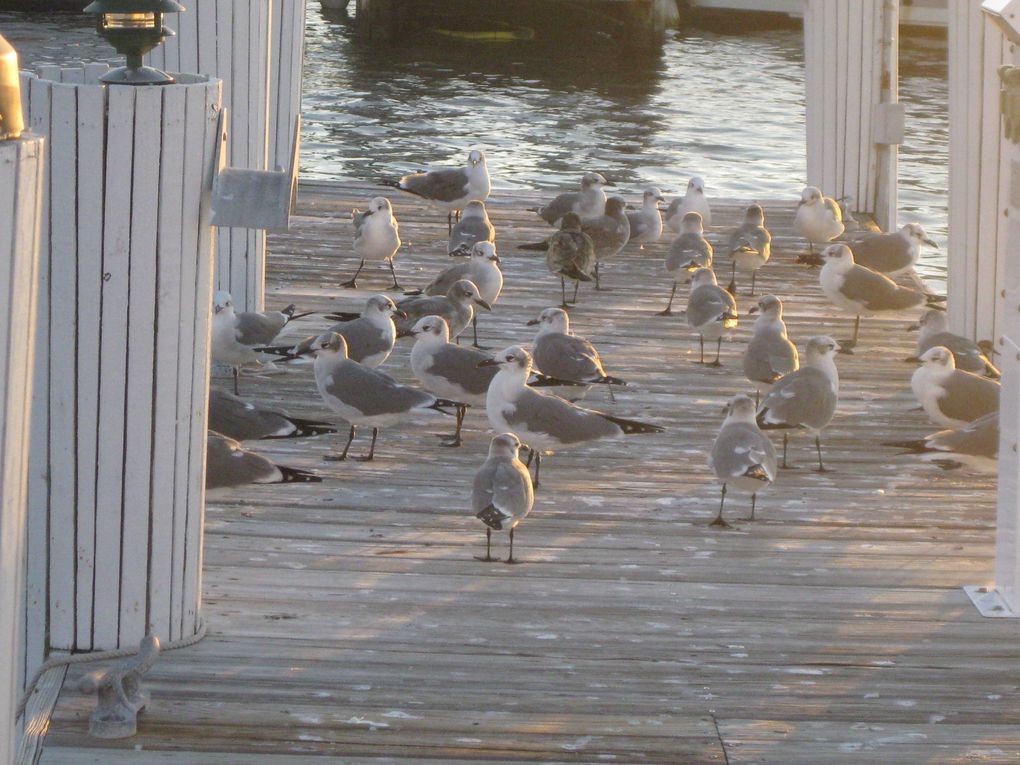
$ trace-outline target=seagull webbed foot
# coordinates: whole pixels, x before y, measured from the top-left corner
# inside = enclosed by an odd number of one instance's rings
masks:
[[[341,284],[341,288],[357,289],[358,287],[356,279],[353,278]]]
[[[720,368],[724,365],[718,360],[713,361],[705,363],[705,366],[715,368]]]
[[[484,557],[480,556],[473,556],[475,560],[488,563],[495,562],[499,562],[500,559],[492,557],[490,554]]]
[[[731,524],[724,519],[720,517],[712,521],[709,525],[713,527],[726,528],[733,528],[732,524]]]
[[[508,557],[504,562],[506,564],[514,565],[522,563],[523,562],[516,558],[512,558]]]
[[[344,461],[348,458],[346,454],[331,453],[323,456],[324,461]]]
[[[655,315],[660,316],[670,316],[674,315],[670,308],[668,308],[656,313]]]

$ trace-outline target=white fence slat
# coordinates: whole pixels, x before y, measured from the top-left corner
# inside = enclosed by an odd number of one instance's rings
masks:
[[[835,12],[837,43],[835,49],[836,59],[844,69],[836,77],[837,82],[835,106],[835,122],[832,137],[836,144],[833,152],[835,187],[838,191],[837,196],[842,196],[845,192],[842,183],[847,171],[848,160],[847,154],[856,155],[857,148],[847,146],[847,114],[851,109],[858,110],[862,107],[856,81],[851,80],[849,73],[851,63],[848,51],[852,42],[850,38],[854,32],[849,25],[849,10],[846,2],[836,4]],[[854,56],[858,55],[856,47]]]

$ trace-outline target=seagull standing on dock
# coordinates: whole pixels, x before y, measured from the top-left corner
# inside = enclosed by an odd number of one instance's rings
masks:
[[[690,179],[684,197],[675,198],[668,207],[666,215],[666,223],[675,233],[683,233],[683,219],[688,212],[698,212],[701,216],[705,226],[711,226],[712,218],[711,208],[704,192],[705,184],[701,177],[695,176]]]
[[[664,316],[672,315],[671,306],[677,287],[677,277],[682,271],[691,274],[699,268],[711,268],[713,261],[713,247],[704,236],[703,219],[701,213],[694,211],[685,213],[680,233],[671,244],[665,260],[665,271],[674,278],[667,308],[657,314]]]
[[[499,531],[509,529],[509,553],[505,563],[517,563],[513,556],[514,529],[530,512],[534,504],[534,490],[528,469],[519,459],[520,440],[512,433],[504,433],[492,438],[487,458],[476,474],[473,482],[472,509],[476,516],[486,527],[486,556],[477,560],[492,562],[498,560],[491,557],[491,535],[493,530]]]
[[[999,427],[999,414],[997,411],[982,416],[962,427],[943,430],[930,434],[921,440],[886,442],[882,444],[908,449],[903,454],[920,454],[923,461],[934,463],[944,470],[952,470],[965,467],[980,473],[994,475],[998,473],[997,458],[1000,438]]]
[[[533,360],[539,371],[553,378],[589,385],[596,384],[606,384],[610,398],[615,401],[611,385],[626,385],[625,380],[607,375],[596,347],[588,340],[571,334],[568,314],[560,308],[551,307],[542,311],[539,318],[528,321],[529,326],[538,325],[533,351]]]
[[[920,255],[922,245],[926,244],[937,249],[938,245],[928,237],[923,227],[917,223],[907,223],[898,232],[877,234],[849,242],[856,263],[889,276],[893,276],[913,271]]]
[[[355,231],[354,246],[354,253],[360,260],[359,266],[353,277],[341,285],[346,288],[357,288],[357,278],[367,261],[383,261],[388,264],[393,280],[392,289],[400,289],[395,272],[393,261],[401,244],[398,225],[393,213],[390,201],[383,196],[371,198],[366,212],[360,212],[356,209],[352,211],[352,218]]]
[[[400,180],[395,182],[388,181],[384,183],[427,200],[443,210],[447,211],[449,232],[452,233],[454,212],[462,210],[469,201],[485,201],[490,194],[491,184],[484,153],[479,149],[469,151],[467,166],[455,168],[439,168],[403,176]]]
[[[618,254],[630,239],[630,224],[625,211],[626,203],[621,196],[613,196],[608,199],[605,206],[605,214],[594,218],[582,218],[582,231],[590,237],[593,244],[596,261],[594,269],[595,289],[600,291],[600,266],[601,262]]]
[[[262,408],[218,388],[211,388],[209,392],[208,428],[229,438],[239,440],[296,438],[336,433],[336,427],[324,422],[293,417],[270,409]]]
[[[820,443],[820,433],[830,422],[835,412],[838,400],[839,378],[834,358],[839,346],[830,336],[816,336],[809,339],[806,350],[806,362],[803,366],[779,379],[762,401],[755,420],[763,430],[783,429],[783,459],[781,467],[791,468],[787,460],[788,433],[790,429],[802,428],[814,435],[818,462],[817,472],[829,472],[823,465]]]
[[[825,263],[819,274],[820,286],[826,297],[837,307],[856,316],[852,340],[843,342],[843,352],[849,352],[857,345],[859,334],[861,316],[871,316],[879,313],[899,311],[938,302],[938,298],[913,289],[899,286],[888,277],[855,263],[851,249],[842,243],[827,246],[822,254]]]
[[[783,319],[783,302],[773,295],[765,295],[748,312],[752,314],[761,311],[754,324],[752,337],[745,350],[743,361],[743,369],[746,377],[754,385],[756,392],[756,406],[760,395],[769,391],[777,380],[799,368],[799,357],[796,347],[788,338],[786,325]]]
[[[205,487],[210,489],[243,485],[253,483],[269,484],[322,482],[322,478],[308,471],[279,465],[257,453],[244,449],[238,441],[210,430],[207,435]]]
[[[922,316],[918,324],[909,328],[920,332],[914,357],[909,361],[917,361],[929,349],[938,346],[943,346],[949,349],[953,354],[956,368],[964,371],[971,372],[997,379],[1002,375],[979,344],[967,338],[948,331],[948,318],[945,312],[937,309],[928,309]]]
[[[821,191],[816,187],[810,186],[803,189],[794,220],[795,229],[809,242],[810,254],[797,260],[814,265],[823,265],[816,255],[814,248],[816,243],[825,244],[844,233],[843,215],[839,205],[833,198],[823,196]]]
[[[727,414],[709,455],[709,466],[722,483],[721,497],[719,510],[711,525],[725,527],[731,526],[723,518],[723,511],[728,485],[751,493],[751,513],[748,520],[754,521],[757,493],[771,484],[777,476],[777,460],[775,450],[770,440],[759,428],[755,420],[755,406],[750,397],[740,394],[731,399],[726,409]]]
[[[426,296],[442,296],[447,294],[454,283],[461,279],[466,279],[475,284],[481,297],[491,308],[497,300],[503,287],[503,276],[500,268],[501,260],[492,242],[477,242],[471,247],[469,260],[450,267],[442,271],[423,291]],[[474,334],[474,345],[479,348],[477,332],[477,313],[474,313],[471,320]]]
[[[529,208],[529,211],[536,212],[549,224],[554,225],[566,214],[572,212],[578,215],[581,219],[598,217],[604,214],[607,198],[603,187],[612,186],[600,173],[590,172],[584,174],[581,179],[579,192],[568,192],[560,194],[549,203],[541,208]]]
[[[495,432],[513,432],[530,446],[529,465],[532,457],[536,460],[535,486],[539,483],[541,452],[604,438],[616,438],[629,434],[663,432],[660,426],[615,417],[593,410],[580,407],[554,395],[533,390],[527,386],[533,363],[531,354],[519,346],[511,346],[498,353],[495,358],[482,362],[482,366],[499,365],[499,371],[488,388],[486,407],[490,424]]]
[[[454,225],[450,234],[448,244],[448,254],[452,256],[470,256],[472,246],[479,242],[494,242],[496,233],[494,228],[488,216],[484,202],[472,199],[464,208],[460,219]]]
[[[765,225],[764,211],[760,205],[754,204],[746,208],[743,223],[729,237],[729,253],[732,260],[731,281],[727,288],[732,294],[736,293],[735,275],[737,271],[751,274],[751,286],[749,295],[753,296],[757,271],[767,263],[771,254],[771,235]]]
[[[658,188],[652,187],[645,190],[643,194],[643,202],[640,210],[626,213],[630,226],[630,237],[629,242],[640,244],[639,249],[644,249],[644,244],[656,242],[660,239],[663,229],[662,217],[657,204],[665,200]]]
[[[704,364],[704,341],[717,341],[717,354],[715,360],[706,366],[717,367],[722,366],[720,359],[722,340],[738,326],[738,316],[736,302],[730,293],[718,286],[714,272],[709,268],[699,268],[693,275],[686,313],[687,325],[699,334],[700,356],[699,364]]]
[[[476,306],[491,312],[491,305],[481,297],[477,286],[469,279],[459,279],[451,285],[445,296],[413,296],[407,297],[398,302],[397,307],[406,315],[397,324],[398,337],[408,336],[416,322],[423,317],[433,315],[441,316],[448,324],[451,338],[456,339],[474,319]]]
[[[568,212],[560,220],[560,229],[550,237],[542,242],[519,245],[518,250],[546,251],[546,261],[549,271],[561,278],[561,307],[565,310],[569,307],[565,295],[565,279],[569,278],[575,281],[574,294],[570,303],[576,303],[577,293],[580,281],[590,282],[597,261],[592,240],[582,229],[581,219],[576,213]]]
[[[1000,382],[955,368],[952,352],[947,348],[938,345],[928,350],[920,357],[921,365],[914,373],[911,380],[911,387],[916,398],[933,423],[940,426],[956,428],[964,426],[982,416],[999,410]]]

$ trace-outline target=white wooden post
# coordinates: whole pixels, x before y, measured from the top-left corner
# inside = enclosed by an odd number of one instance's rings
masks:
[[[291,160],[295,130],[301,109],[302,82],[306,4],[305,0],[274,0],[271,39],[273,47],[270,64],[269,119],[269,169],[287,169]]]
[[[949,0],[949,180],[948,311],[951,330],[972,338],[993,340],[1003,333],[1001,291],[993,288],[1003,277],[1006,262],[1007,212],[1010,189],[1006,160],[1010,150],[1000,127],[998,66],[1013,63],[1013,56],[1003,35],[981,11],[981,0]]]
[[[230,125],[227,165],[237,169],[266,170],[269,148],[268,120],[269,78],[273,0],[190,0],[187,11],[169,21],[177,33],[145,57],[146,63],[167,71],[195,72],[219,78],[223,83],[223,104],[228,110]],[[262,310],[264,298],[265,252],[265,231],[256,229],[222,228],[216,231],[216,288],[229,291],[238,310]]]
[[[48,139],[44,208],[30,478],[29,595],[33,602],[28,632],[35,641],[48,634],[48,648],[69,650],[108,649],[134,645],[150,631],[166,641],[195,634],[199,619],[209,325],[212,290],[212,231],[209,214],[221,102],[221,81],[204,76],[179,75],[179,84],[159,87],[105,86],[95,82],[106,66],[42,71],[24,82],[29,125]]]
[[[0,385],[0,658],[0,755],[0,762],[13,762],[16,742],[15,708],[24,683],[24,586],[29,418],[37,276],[43,159],[43,139],[26,135],[20,138],[0,142],[0,275]]]
[[[903,142],[903,110],[898,101],[898,33],[899,3],[895,0],[808,0],[804,17],[806,89],[807,158],[808,183],[822,189],[825,194],[842,199],[846,208],[874,215],[879,225],[888,230],[896,225],[897,144]]]

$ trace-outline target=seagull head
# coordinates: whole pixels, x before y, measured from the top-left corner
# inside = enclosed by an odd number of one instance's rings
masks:
[[[822,194],[819,188],[813,186],[809,186],[802,189],[801,198],[797,206],[812,205],[821,203],[822,199]]]
[[[433,315],[424,317],[417,322],[412,329],[412,335],[420,342],[424,342],[437,345],[444,345],[449,342],[449,328],[447,322],[441,317]]]
[[[406,318],[406,313],[398,308],[394,302],[387,295],[379,294],[371,297],[366,301],[365,312],[369,317],[375,317],[380,316],[386,318],[397,316],[401,318]]]
[[[608,182],[606,178],[600,174],[595,172],[588,172],[583,175],[581,181],[581,189],[586,190],[590,188],[601,188],[607,186],[611,186],[612,184]]]
[[[901,228],[900,232],[902,236],[912,243],[916,243],[918,247],[922,244],[926,244],[934,248],[938,249],[938,244],[928,237],[922,225],[918,223],[907,223]]]
[[[657,210],[657,202],[665,202],[665,198],[659,188],[655,187],[649,187],[643,193],[643,204],[647,207],[655,207]]]
[[[756,304],[749,309],[750,314],[761,312],[762,316],[766,316],[772,319],[777,319],[782,317],[783,313],[783,304],[780,298],[773,295],[763,295]]]
[[[539,325],[538,336],[548,333],[558,333],[569,334],[569,316],[563,309],[556,307],[550,307],[543,310],[537,319],[533,319],[527,322],[527,326]]]
[[[493,358],[484,360],[476,364],[479,368],[487,366],[500,366],[501,370],[508,370],[526,379],[530,373],[533,361],[531,354],[521,346],[511,346],[496,354]]]
[[[478,260],[483,263],[493,263],[497,266],[501,265],[501,260],[496,251],[494,244],[487,241],[475,243],[472,247],[471,252],[471,257]]]
[[[759,225],[764,225],[765,216],[763,208],[757,204],[752,204],[745,209],[745,222],[750,224]]]
[[[619,218],[625,216],[626,200],[620,196],[612,196],[607,199],[605,210],[605,215],[612,218]]]
[[[935,309],[928,309],[921,317],[918,323],[920,329],[927,334],[932,334],[942,332],[948,330],[948,320],[945,312]]]
[[[489,457],[506,457],[516,459],[522,445],[518,437],[512,433],[504,433],[494,437],[490,442]]]
[[[825,358],[834,358],[840,347],[836,340],[829,336],[814,336],[808,340],[806,348],[807,356],[809,361]]]
[[[855,263],[851,249],[846,244],[833,244],[826,247],[821,253],[825,263],[825,267],[832,267],[841,272],[851,270]]]
[[[754,422],[756,409],[753,399],[745,394],[739,394],[732,397],[729,401],[726,407],[726,423],[735,421]]]
[[[233,303],[230,293],[225,291],[217,291],[214,296],[213,309],[215,314],[218,314],[227,309],[233,309]]]
[[[476,305],[487,311],[491,311],[491,306],[488,302],[481,298],[478,288],[472,281],[466,279],[461,279],[453,284],[446,296],[455,302]]]
[[[486,159],[482,150],[478,149],[474,149],[469,152],[468,159],[468,164],[473,167],[480,165],[485,165]]]
[[[715,273],[711,268],[702,267],[694,270],[691,280],[691,290],[707,284],[717,285],[717,279]]]
[[[467,203],[462,211],[461,216],[462,219],[467,218],[487,219],[487,212],[484,203],[478,200],[472,200]]]
[[[377,213],[384,212],[392,216],[392,207],[390,201],[386,197],[378,196],[372,198],[369,202],[365,215],[371,215]]]
[[[933,373],[938,377],[946,376],[955,369],[955,358],[951,350],[943,346],[936,346],[927,350],[920,358],[920,365],[931,373]]]
[[[687,188],[687,193],[692,193],[702,195],[704,194],[705,182],[700,176],[694,176],[689,181]]]
[[[582,225],[580,216],[573,212],[568,212],[560,219],[560,229],[564,231],[580,231]]]
[[[348,356],[348,349],[346,341],[342,335],[334,332],[327,332],[317,337],[313,344],[312,348],[316,353],[317,358],[324,357],[338,357],[346,359]]]
[[[704,234],[704,225],[703,216],[697,211],[686,212],[681,221],[681,232],[685,234]]]

